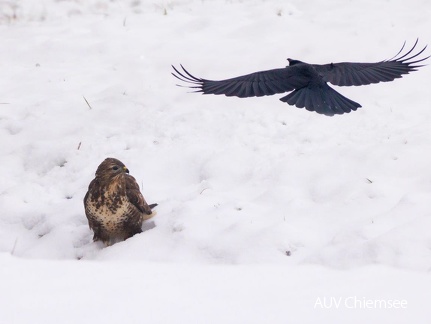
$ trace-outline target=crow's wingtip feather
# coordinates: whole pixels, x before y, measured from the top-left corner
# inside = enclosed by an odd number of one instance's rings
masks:
[[[406,44],[406,41],[404,41],[403,45],[400,51],[393,57],[390,59],[384,61],[389,62],[394,61],[398,62],[408,64],[408,65],[416,63],[421,62],[430,58],[430,56],[414,61],[407,62],[417,57],[423,53],[427,48],[428,45],[426,45],[419,51],[417,53],[410,56],[409,55],[413,52],[417,45],[419,41],[418,37],[413,45],[406,53],[402,54]]]

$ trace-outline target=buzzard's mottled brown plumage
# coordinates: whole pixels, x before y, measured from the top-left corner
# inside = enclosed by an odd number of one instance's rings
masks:
[[[157,204],[148,205],[140,191],[139,186],[133,176],[129,175],[129,171],[121,161],[113,158],[106,158],[99,166],[96,172],[95,177],[91,182],[84,199],[85,212],[88,219],[89,225],[94,232],[94,241],[101,241],[108,245],[124,240],[138,233],[142,233],[142,222],[154,216],[152,210]]]

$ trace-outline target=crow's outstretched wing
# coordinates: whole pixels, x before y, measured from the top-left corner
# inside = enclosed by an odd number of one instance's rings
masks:
[[[270,70],[257,72],[229,79],[217,81],[209,80],[195,77],[191,74],[181,65],[183,72],[172,66],[175,72],[171,74],[183,82],[191,83],[190,88],[199,89],[195,92],[201,92],[205,94],[214,94],[218,95],[222,94],[228,96],[234,96],[242,98],[247,97],[264,96],[287,92],[305,86],[311,78],[305,74],[297,67],[290,67]]]
[[[354,86],[367,85],[373,83],[385,82],[392,81],[397,78],[401,78],[405,74],[414,71],[424,65],[417,65],[430,57],[430,56],[420,59],[413,60],[425,51],[426,46],[416,54],[412,54],[418,42],[417,39],[414,45],[407,53],[401,55],[405,45],[405,43],[396,56],[391,59],[374,63],[352,63],[348,62],[338,63],[334,63],[322,65],[313,64],[313,66],[322,77],[326,81],[338,86]]]

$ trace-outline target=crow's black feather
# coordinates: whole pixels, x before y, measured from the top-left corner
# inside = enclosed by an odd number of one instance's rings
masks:
[[[200,92],[204,94],[212,94],[241,97],[239,98],[271,95],[293,91],[279,100],[289,104],[325,115],[331,116],[357,110],[361,105],[345,97],[330,87],[327,83],[339,86],[359,86],[375,83],[392,81],[423,66],[417,64],[426,61],[430,56],[419,59],[415,59],[424,52],[427,46],[415,54],[412,54],[418,43],[417,39],[412,48],[403,55],[405,43],[397,54],[391,59],[373,63],[354,63],[348,62],[324,64],[309,64],[298,60],[288,59],[289,67],[262,71],[228,79],[217,81],[209,80],[195,77],[181,65],[182,71],[172,66],[174,70],[173,76],[182,81],[190,84],[189,88],[198,89],[194,92]]]

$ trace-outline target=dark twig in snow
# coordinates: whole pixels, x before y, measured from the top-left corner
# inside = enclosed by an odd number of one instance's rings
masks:
[[[92,109],[91,105],[89,103],[85,97],[84,95],[83,97],[84,99],[90,109]]]

